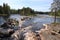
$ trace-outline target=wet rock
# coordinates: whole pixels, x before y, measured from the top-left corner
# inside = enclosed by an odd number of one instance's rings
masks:
[[[10,27],[6,24],[8,23],[3,23],[5,24],[1,25],[2,28],[7,28]]]
[[[10,37],[14,32],[14,30],[12,29],[6,29],[0,28],[0,38],[3,37]]]
[[[23,21],[27,19],[29,19],[29,17],[24,17],[20,20]]]

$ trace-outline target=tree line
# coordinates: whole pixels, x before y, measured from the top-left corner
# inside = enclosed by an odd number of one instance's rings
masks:
[[[24,15],[28,16],[29,15],[42,14],[48,14],[48,12],[43,12],[35,11],[32,9],[28,7],[25,8],[24,6],[22,9],[16,9],[18,10],[14,9],[11,9],[9,5],[4,3],[3,2],[3,6],[0,5],[0,16],[9,16],[11,14],[17,14]]]

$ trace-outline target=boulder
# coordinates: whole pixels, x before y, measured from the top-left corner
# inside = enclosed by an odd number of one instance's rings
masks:
[[[3,28],[8,28],[9,27],[6,22],[0,26]]]
[[[16,32],[15,30],[15,33],[11,35],[11,40],[22,40],[23,36],[23,32],[21,30],[17,30]]]
[[[7,37],[11,36],[14,32],[14,30],[12,29],[6,29],[0,28],[0,37]]]

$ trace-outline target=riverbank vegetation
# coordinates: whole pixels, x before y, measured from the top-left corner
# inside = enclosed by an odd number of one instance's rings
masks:
[[[60,17],[60,10],[58,10],[56,15],[58,17]],[[55,12],[51,12],[50,15],[52,16],[56,16],[54,14],[55,14]]]
[[[3,2],[3,6],[0,5],[0,16],[9,16],[11,14],[20,14],[21,15],[32,16],[30,15],[35,16],[37,14],[48,14],[50,12],[43,12],[35,11],[32,9],[28,7],[24,7],[21,9],[11,9],[9,5],[4,3]]]
[[[53,0],[52,4],[51,2],[51,15],[56,17],[56,16],[60,17],[60,1],[58,0],[54,1],[56,0]]]

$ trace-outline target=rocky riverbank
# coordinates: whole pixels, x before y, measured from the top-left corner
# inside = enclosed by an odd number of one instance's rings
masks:
[[[29,17],[27,21],[26,19],[27,22],[29,24],[25,26],[25,25],[20,23],[20,24],[23,26],[16,26],[16,22],[18,21],[12,20],[10,20],[10,19],[5,22],[5,23],[0,26],[0,40],[34,40],[38,40],[38,37],[40,40],[38,33],[36,31],[40,30],[42,26],[43,29],[42,25],[39,24],[41,23],[32,23],[28,21],[32,19],[30,18]],[[25,21],[25,20],[25,19],[20,20],[18,23],[19,24],[19,22],[24,21]],[[37,26],[38,26],[38,27],[37,28]],[[27,39],[27,38],[28,38],[29,39]]]
[[[41,40],[60,40],[60,24],[55,24],[57,25],[51,24],[47,24],[43,26],[45,26],[45,29],[41,29],[39,33],[41,38]]]
[[[0,27],[0,40],[59,40],[60,38],[60,24],[55,25],[53,24],[43,24],[42,26],[42,24],[38,22],[39,23],[32,23],[32,20],[30,23],[31,18],[26,19],[28,18],[23,18],[25,19],[21,19],[19,22],[14,20],[9,20],[2,25]],[[16,26],[16,23],[20,24],[22,26]],[[24,24],[25,20],[27,24],[26,25]]]

